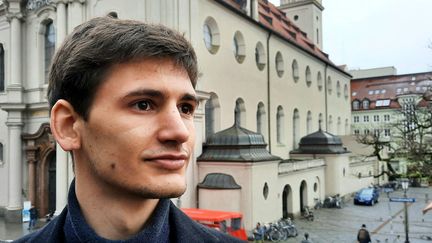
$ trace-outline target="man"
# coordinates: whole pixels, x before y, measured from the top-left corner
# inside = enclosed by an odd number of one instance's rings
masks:
[[[70,187],[67,206],[61,214],[40,231],[23,238],[20,242],[241,242],[229,236],[205,227],[191,220],[172,204],[169,198],[178,197],[183,194],[186,188],[185,172],[194,148],[194,112],[198,104],[195,92],[197,73],[196,55],[190,43],[180,34],[163,26],[149,25],[136,21],[119,20],[111,18],[95,18],[77,27],[66,39],[54,57],[49,78],[48,98],[51,108],[51,129],[56,140],[63,149],[73,154],[75,178]]]
[[[264,237],[264,229],[259,222],[256,225],[256,227],[253,232],[254,238],[254,242],[261,243],[263,243]]]
[[[35,207],[32,205],[29,211],[30,215],[29,226],[28,225],[28,230],[33,230],[35,228],[38,216],[37,214],[38,214],[36,207]]]
[[[358,233],[357,237],[357,241],[360,243],[370,243],[371,241],[370,235],[367,229],[366,230],[366,225],[364,224],[362,224],[362,226]]]
[[[301,243],[311,243],[313,242],[309,239],[309,235],[306,231],[304,235],[305,239],[302,240]]]

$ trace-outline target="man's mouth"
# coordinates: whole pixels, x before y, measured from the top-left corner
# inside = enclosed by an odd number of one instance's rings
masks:
[[[148,162],[153,163],[162,168],[168,170],[178,170],[184,167],[184,166],[189,158],[190,157],[186,154],[181,153],[179,154],[172,154],[166,153],[168,154],[161,154],[154,156],[146,157],[144,158],[144,162]]]

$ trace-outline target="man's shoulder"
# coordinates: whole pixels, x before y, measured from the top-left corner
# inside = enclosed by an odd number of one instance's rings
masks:
[[[65,208],[60,215],[56,217],[41,229],[37,231],[30,234],[26,235],[21,238],[14,241],[12,242],[20,243],[24,243],[24,242],[28,243],[33,242],[61,242],[58,240],[61,240],[63,236],[63,227],[67,212],[67,209]]]
[[[173,204],[171,204],[170,211],[170,227],[171,233],[174,233],[173,237],[176,239],[176,242],[227,242],[227,243],[244,242],[227,234],[223,233],[202,225],[194,221],[187,216],[179,209]]]

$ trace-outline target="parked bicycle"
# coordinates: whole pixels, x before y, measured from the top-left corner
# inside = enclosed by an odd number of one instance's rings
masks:
[[[310,210],[308,206],[305,206],[303,209],[302,216],[309,221],[313,221],[314,219],[314,215],[312,211]]]
[[[314,198],[314,202],[315,202],[314,208],[315,210],[319,209],[323,207],[323,205],[322,201],[318,198]]]
[[[323,207],[328,208],[342,208],[342,200],[339,194],[335,194],[337,195],[331,196],[326,197],[326,198],[323,203]]]
[[[288,237],[295,237],[299,234],[295,226],[292,222],[290,218],[286,218],[288,219],[281,219],[279,220],[275,223],[270,223],[264,224],[264,239],[267,240],[274,242],[278,242],[282,240],[284,241],[288,239]]]
[[[297,228],[296,228],[291,219],[289,217],[285,219],[283,218],[278,221],[279,225],[281,225],[283,230],[286,231],[287,238],[290,237],[296,237],[298,234]]]

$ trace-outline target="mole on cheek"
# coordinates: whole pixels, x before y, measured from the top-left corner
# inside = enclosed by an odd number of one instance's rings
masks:
[[[116,166],[115,163],[112,163],[111,166],[112,169],[115,169]]]

